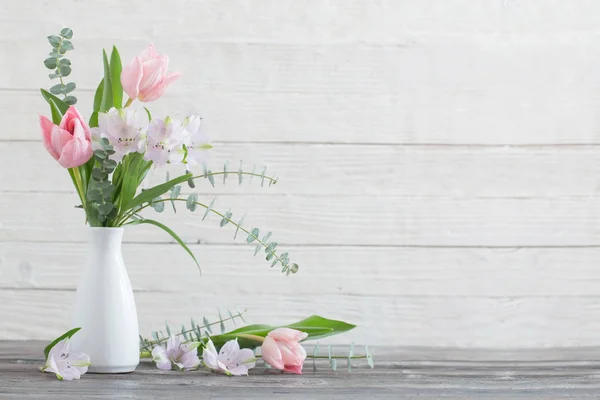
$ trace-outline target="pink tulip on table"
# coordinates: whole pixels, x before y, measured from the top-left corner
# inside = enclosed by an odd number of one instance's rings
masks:
[[[44,116],[40,116],[40,124],[42,129],[44,146],[51,156],[58,161],[61,166],[65,168],[74,168],[86,163],[91,157],[93,152],[91,142],[91,133],[90,128],[74,106],[71,106],[64,115],[59,125],[55,125],[51,120]]]
[[[138,99],[143,102],[147,102],[155,100],[163,95],[167,86],[173,82],[181,76],[179,72],[167,74],[169,60],[167,56],[158,54],[153,44],[150,44],[140,55],[135,57],[127,66],[123,68],[121,75],[121,82],[123,89],[131,99]]]
[[[263,359],[274,368],[298,374],[302,373],[303,363],[306,357],[306,352],[299,342],[307,337],[307,333],[288,328],[277,328],[269,333],[262,344],[261,350]]]

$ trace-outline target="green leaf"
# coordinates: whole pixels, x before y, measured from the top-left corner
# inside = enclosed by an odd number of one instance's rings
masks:
[[[58,65],[71,65],[71,61],[65,58],[59,60]]]
[[[194,175],[192,174],[186,174],[159,185],[153,187],[149,189],[143,191],[126,204],[123,211],[126,211],[141,204],[149,202],[153,199],[160,196],[169,191],[172,187],[176,185],[184,182]]]
[[[241,218],[236,227],[236,230],[234,236],[234,240],[236,239],[238,232],[240,229],[240,228],[242,225],[246,215],[245,213],[244,216]]]
[[[163,201],[159,201],[162,199],[160,197],[156,197],[158,198],[152,200],[150,203],[151,206],[156,212],[161,213],[163,212],[165,207]]]
[[[60,31],[60,35],[66,39],[72,39],[73,35],[73,31],[69,28],[64,28]]]
[[[112,203],[103,203],[105,204],[100,204],[98,207],[98,212],[102,215],[109,215],[112,210],[113,212],[114,206]]]
[[[215,187],[215,183],[214,178],[212,174],[212,172],[213,171],[209,170],[207,176],[208,179],[212,186]]]
[[[64,85],[62,84],[58,84],[51,87],[50,90],[51,93],[56,95],[57,94],[62,94],[64,89]]]
[[[197,199],[197,193],[193,193],[191,194],[190,194],[186,201],[186,205],[187,209],[193,212],[197,209],[197,203],[196,205]]]
[[[63,114],[61,112],[56,103],[51,99],[49,101],[51,109],[52,119],[53,123],[57,125],[59,125],[62,119]]]
[[[105,49],[103,51],[104,78],[103,81],[104,83],[103,88],[103,92],[101,104],[98,110],[100,112],[105,112],[109,110],[113,105],[112,83],[111,78],[110,67]]]
[[[120,78],[122,70],[122,65],[120,56],[116,46],[113,46],[110,59],[110,74],[112,87],[113,101],[113,106],[119,109],[122,107],[123,91]]]
[[[91,128],[98,127],[98,111],[93,111],[93,112],[89,120],[89,125]]]
[[[69,105],[57,97],[53,95],[47,91],[43,89],[40,89],[41,93],[44,98],[48,103],[48,104],[52,106],[51,101],[55,104],[63,115],[68,111]]]
[[[77,103],[77,98],[73,96],[66,96],[64,100],[64,102],[70,105],[73,105]]]
[[[70,75],[71,71],[71,67],[67,65],[59,65],[58,67],[59,73],[60,71],[61,76],[65,77]]]
[[[102,104],[102,98],[104,90],[104,79],[102,79],[99,84],[96,90],[94,98],[93,109],[95,111],[99,111]]]
[[[257,228],[253,228],[252,232],[248,235],[247,240],[246,238],[247,243],[251,243],[257,239],[259,234],[259,229]]]
[[[181,191],[181,186],[179,185],[177,185],[173,187],[170,194],[171,203],[174,211],[176,214],[176,208],[174,199],[177,199]]]
[[[44,354],[46,360],[51,350],[56,344],[65,339],[70,338],[82,328],[78,327],[70,330],[65,333],[52,341],[49,345],[44,348]]]
[[[61,47],[61,49],[66,50],[64,51],[74,50],[74,48],[72,44],[69,40],[63,40]]]
[[[163,224],[157,221],[149,219],[140,219],[142,220],[133,221],[132,223],[133,225],[142,224],[150,224],[156,226],[160,228],[169,234],[192,258],[200,270],[200,266],[196,258],[193,253],[185,243],[179,237],[176,233],[169,228]]]
[[[220,223],[220,227],[224,227],[226,224],[230,222],[232,216],[232,212],[230,211],[228,211],[228,212],[224,214],[224,216],[221,221]]]
[[[76,89],[76,85],[74,82],[70,82],[66,84],[63,90],[63,93],[66,94],[70,93],[71,92]]]
[[[44,65],[49,69],[54,69],[56,68],[58,64],[56,58],[46,58],[48,59],[44,60]]]
[[[215,198],[213,198],[211,202],[208,207],[209,208],[206,208],[205,212],[202,219],[203,221],[207,216],[210,211],[211,211],[214,204],[216,200],[216,196]]]
[[[62,39],[59,36],[53,35],[49,36],[47,38],[50,44],[54,47],[58,47],[60,44]]]

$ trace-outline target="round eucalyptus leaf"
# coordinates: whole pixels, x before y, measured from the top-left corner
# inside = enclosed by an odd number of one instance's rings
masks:
[[[44,65],[49,69],[55,69],[57,66],[57,59],[55,58],[46,58],[48,59],[44,60]]]

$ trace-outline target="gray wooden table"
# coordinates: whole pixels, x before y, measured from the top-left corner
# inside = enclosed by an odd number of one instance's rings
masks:
[[[151,362],[143,362],[134,374],[102,375],[87,374],[80,381],[58,382],[52,374],[42,374],[37,368],[43,364],[42,350],[44,342],[0,342],[0,399],[57,399],[66,400],[87,398],[98,399],[262,399],[267,398],[304,399],[394,399],[403,398],[426,399],[513,399],[600,398],[600,348],[498,351],[419,348],[380,348],[375,350],[375,369],[370,369],[364,361],[354,361],[352,372],[348,372],[343,361],[336,372],[331,371],[326,362],[317,363],[317,372],[313,371],[312,362],[306,362],[304,375],[283,374],[257,366],[248,377],[228,377],[203,371],[183,373],[159,371]]]

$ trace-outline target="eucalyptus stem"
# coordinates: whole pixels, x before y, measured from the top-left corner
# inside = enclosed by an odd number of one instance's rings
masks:
[[[193,203],[208,210],[214,214],[218,216],[227,221],[240,230],[245,233],[252,236],[257,242],[265,248],[269,247],[260,238],[253,234],[245,228],[232,220],[228,217],[220,212],[215,210],[205,204],[195,201]],[[161,199],[153,201],[154,204],[158,203],[167,202],[175,202],[173,201],[187,202],[187,199],[175,198],[174,199],[168,198],[170,199]],[[149,203],[139,208],[125,219],[123,219],[118,226],[119,226],[132,216],[138,213],[152,204]],[[279,256],[275,253],[275,249],[270,253],[276,258],[279,263],[284,264]]]
[[[192,329],[184,330],[179,332],[174,335],[176,336],[180,336],[184,334],[195,332],[199,329],[203,329],[211,326],[220,324],[227,321],[233,320],[236,318],[241,318],[242,315],[247,312],[247,309],[243,309],[245,310],[240,312],[239,310],[237,314],[234,314],[229,317],[210,323],[203,325],[198,325]],[[160,340],[146,341],[145,344],[150,345],[159,344],[168,340],[168,338],[158,339]],[[188,341],[184,342],[185,343]]]

